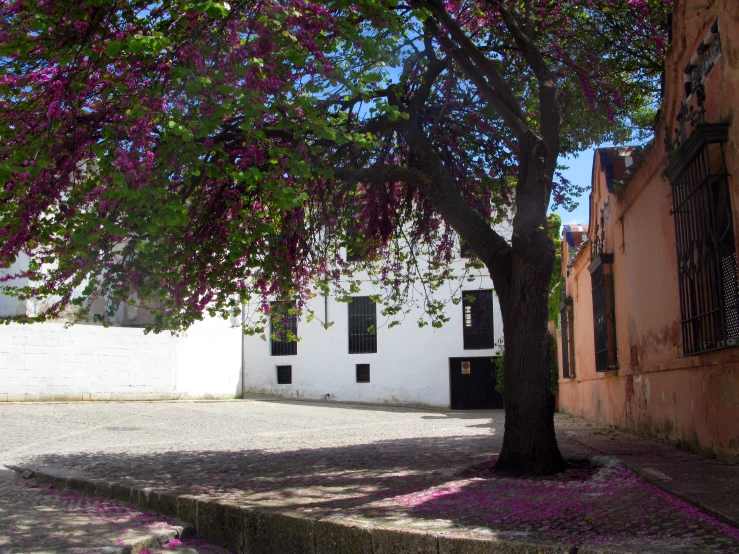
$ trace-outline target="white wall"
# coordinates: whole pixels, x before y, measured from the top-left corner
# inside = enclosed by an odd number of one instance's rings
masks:
[[[177,365],[175,390],[179,396],[202,397],[241,397],[241,326],[234,327],[231,322],[216,318],[207,318],[203,321],[195,324],[178,340],[176,349]]]
[[[195,397],[240,397],[240,328],[233,329],[227,321],[207,318],[192,327],[186,334],[176,338],[166,333],[145,335],[142,328],[108,327],[79,324],[66,329],[62,323],[48,322],[30,325],[0,325],[0,401],[49,400],[131,400],[164,399],[186,396]]]
[[[317,320],[310,323],[301,320],[298,325],[298,334],[301,338],[295,356],[271,356],[269,337],[245,337],[245,365],[244,385],[247,392],[263,393],[294,397],[325,398],[328,393],[331,400],[417,404],[445,407],[450,405],[449,357],[480,357],[496,355],[496,350],[463,350],[463,305],[447,304],[448,315],[451,319],[438,330],[428,326],[419,329],[417,322],[421,314],[420,310],[408,314],[401,325],[389,329],[383,325],[382,306],[377,305],[377,354],[348,354],[348,304],[328,298],[328,319],[335,323],[326,330]],[[292,385],[277,385],[276,365],[292,365]],[[492,289],[492,281],[485,275],[463,285],[463,290]],[[370,383],[356,383],[356,365],[369,362],[371,374]],[[497,298],[494,294],[494,329],[496,342],[502,335],[502,322]],[[318,297],[311,301],[312,307],[321,318],[324,312],[324,298]],[[374,293],[371,283],[365,281],[357,297]]]

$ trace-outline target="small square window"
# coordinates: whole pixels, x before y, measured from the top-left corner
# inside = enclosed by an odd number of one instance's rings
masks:
[[[277,384],[292,384],[292,365],[282,365],[277,367]]]
[[[356,364],[356,383],[370,383],[370,364]]]

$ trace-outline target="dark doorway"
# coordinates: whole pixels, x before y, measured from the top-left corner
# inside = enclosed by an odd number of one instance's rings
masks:
[[[495,389],[496,377],[496,367],[491,356],[482,357],[450,358],[450,386],[451,408],[461,410],[484,409],[503,409],[504,405],[503,398]]]

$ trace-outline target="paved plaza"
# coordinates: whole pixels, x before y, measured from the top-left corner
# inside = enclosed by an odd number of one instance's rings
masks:
[[[595,461],[596,468],[581,462],[566,473],[551,479],[498,479],[490,469],[502,443],[503,412],[453,412],[393,407],[253,399],[243,401],[211,402],[20,404],[0,405],[0,463],[67,468],[93,477],[135,482],[142,486],[167,488],[181,494],[207,495],[247,506],[377,527],[414,529],[449,536],[481,536],[618,552],[739,552],[739,530],[725,522],[736,522],[739,467],[680,451],[666,445],[599,428],[567,416],[557,416],[558,439],[566,459]],[[0,540],[12,540],[13,503],[28,507],[23,495],[0,493]],[[3,485],[4,491],[29,490],[16,476],[13,486]],[[41,542],[48,531],[42,526],[31,533]],[[707,507],[711,516],[679,498]],[[54,495],[46,491],[32,490],[30,494]]]

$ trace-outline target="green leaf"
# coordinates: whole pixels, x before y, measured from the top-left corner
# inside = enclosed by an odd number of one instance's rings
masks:
[[[112,41],[107,44],[106,49],[106,54],[111,57],[115,57],[119,54],[123,47],[123,43],[116,41]]]

